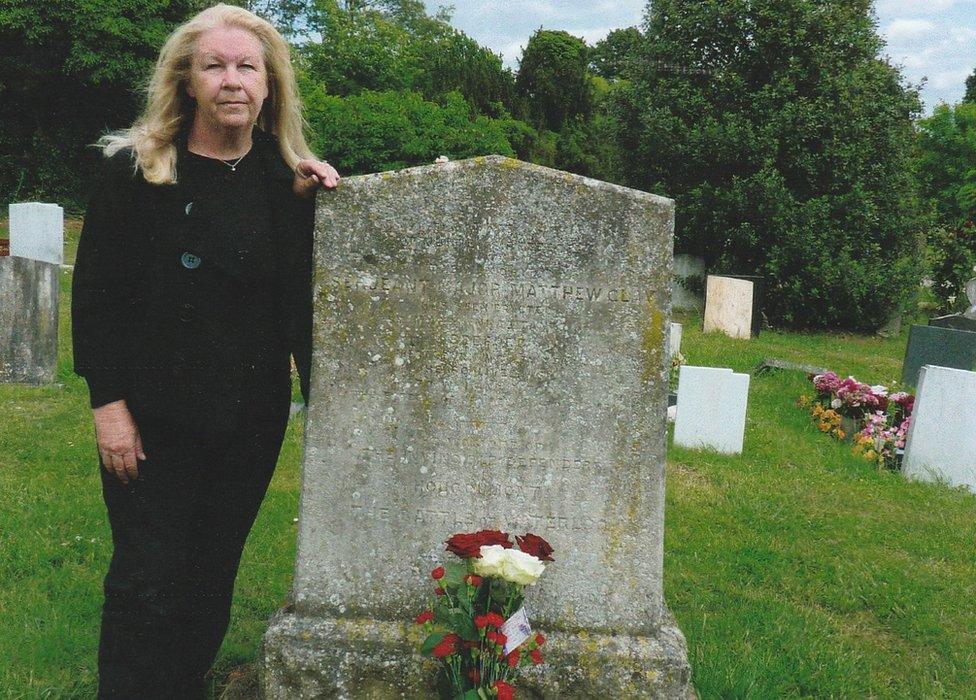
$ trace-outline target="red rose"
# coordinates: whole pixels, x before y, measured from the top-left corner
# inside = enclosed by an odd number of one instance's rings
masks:
[[[468,584],[472,586],[477,587],[482,583],[482,578],[475,574],[469,574],[464,579]]]
[[[462,558],[480,558],[480,550],[481,546],[493,545],[497,544],[509,549],[513,546],[507,533],[496,530],[482,530],[474,533],[459,533],[454,535],[446,541],[447,550]]]
[[[508,655],[506,660],[509,667],[514,668],[518,665],[520,658],[520,653],[519,649],[515,649]]]
[[[535,557],[543,561],[553,561],[552,555],[553,549],[547,541],[540,537],[530,533],[526,533],[523,537],[516,537],[520,550]]]
[[[423,624],[426,622],[431,621],[434,617],[431,611],[427,610],[418,615],[415,619],[417,624]]]
[[[497,693],[498,700],[514,700],[515,696],[514,687],[498,679],[493,686]]]
[[[531,651],[530,650],[529,654],[534,665],[538,665],[543,663],[543,658],[540,651],[537,649],[535,649]]]
[[[485,615],[488,625],[499,628],[503,625],[505,621],[503,617],[495,612],[490,612]]]
[[[546,639],[541,633],[537,633],[535,640],[536,644],[540,647],[544,645],[546,641]]]
[[[486,615],[478,615],[474,617],[474,623],[477,629],[483,629],[488,625],[488,620]]]
[[[457,651],[457,642],[459,641],[459,637],[455,634],[449,634],[444,637],[442,641],[435,646],[433,650],[433,656],[436,658],[444,658],[453,654]]]
[[[438,567],[431,571],[432,579],[439,580],[443,578],[445,574],[445,570],[444,567]]]

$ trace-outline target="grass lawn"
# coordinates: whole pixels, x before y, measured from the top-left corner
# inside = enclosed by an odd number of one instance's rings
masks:
[[[696,688],[702,698],[834,697],[951,698],[976,697],[976,497],[955,489],[909,482],[855,459],[847,446],[821,435],[807,416],[792,404],[809,386],[802,374],[778,372],[752,378],[744,455],[736,458],[671,449],[668,462],[666,529],[666,598],[688,640]],[[93,696],[101,580],[111,554],[85,385],[71,373],[69,299],[71,272],[62,271],[59,387],[0,386],[0,653],[0,697],[52,698]],[[232,669],[255,659],[267,619],[283,601],[291,580],[298,498],[301,425],[293,422],[268,496],[246,550],[235,596],[233,621],[215,672],[218,687]],[[899,375],[906,336],[884,339],[848,335],[767,333],[750,342],[700,334],[695,319],[687,318],[682,349],[689,363],[750,370],[766,356],[826,366],[872,383],[890,382]],[[67,228],[66,262],[72,263],[80,226],[72,221]]]

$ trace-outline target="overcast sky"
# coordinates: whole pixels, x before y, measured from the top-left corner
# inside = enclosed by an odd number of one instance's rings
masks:
[[[880,31],[887,41],[888,53],[910,82],[917,83],[927,77],[922,93],[927,113],[940,101],[955,103],[963,97],[965,79],[976,66],[976,0],[876,0],[875,5]],[[503,56],[507,65],[514,68],[529,36],[538,28],[564,29],[593,43],[605,36],[610,30],[640,24],[647,0],[453,0],[424,0],[431,11],[444,4],[454,4],[453,24],[478,41]]]

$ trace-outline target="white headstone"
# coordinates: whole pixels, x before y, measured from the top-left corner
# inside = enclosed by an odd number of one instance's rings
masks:
[[[64,219],[62,206],[50,203],[27,202],[9,204],[9,213],[10,256],[32,259],[60,265],[63,261]]]
[[[739,454],[742,450],[750,376],[746,374],[738,374],[727,368],[685,366],[681,369],[678,388],[678,398],[674,436],[674,445],[696,449],[713,449],[722,453]]]
[[[976,372],[926,365],[920,371],[916,401],[907,440],[903,465],[904,476],[927,481],[942,481],[952,486],[965,485],[976,493]]]
[[[703,329],[705,333],[719,331],[731,337],[748,339],[752,337],[754,286],[752,281],[734,278],[709,275],[706,284],[706,298]]]
[[[673,357],[680,352],[683,328],[681,324],[675,323],[670,323],[669,348],[669,357]]]

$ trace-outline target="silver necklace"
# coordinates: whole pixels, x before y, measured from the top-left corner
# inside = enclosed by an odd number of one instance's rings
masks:
[[[222,159],[219,159],[221,163],[229,167],[232,172],[236,171],[236,168],[241,161],[250,153],[250,150],[244,154],[237,159],[232,163]]]

